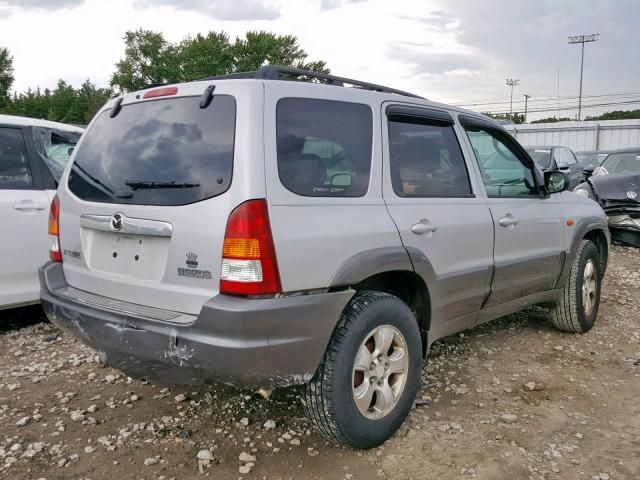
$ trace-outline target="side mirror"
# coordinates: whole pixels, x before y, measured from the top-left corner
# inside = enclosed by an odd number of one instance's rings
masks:
[[[560,170],[565,170],[569,168],[569,164],[568,163],[563,161],[558,161],[560,162],[556,162],[557,168]]]
[[[589,165],[581,168],[581,170],[585,177],[588,177],[592,175],[594,170],[595,170],[595,166],[593,165]]]
[[[544,183],[547,190],[549,194],[558,193],[568,189],[569,185],[569,179],[566,173],[554,171],[555,172],[545,172],[544,177],[545,182]]]
[[[352,177],[350,174],[346,173],[342,173],[340,174],[336,174],[331,177],[331,185],[334,186],[351,186],[352,182]]]

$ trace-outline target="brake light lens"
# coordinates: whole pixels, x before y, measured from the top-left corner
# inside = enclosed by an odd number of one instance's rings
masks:
[[[51,203],[48,224],[48,231],[50,244],[49,253],[51,260],[55,262],[63,262],[59,236],[60,230],[59,224],[60,206],[59,200],[57,195],[55,195]]]
[[[262,295],[273,294],[281,292],[281,287],[277,262],[270,225],[267,203],[264,199],[246,201],[234,209],[230,215],[227,224],[224,242],[220,286],[220,293],[238,295]]]
[[[178,87],[163,87],[165,88],[160,88],[148,91],[143,95],[144,100],[145,99],[158,97],[176,95],[178,91]]]

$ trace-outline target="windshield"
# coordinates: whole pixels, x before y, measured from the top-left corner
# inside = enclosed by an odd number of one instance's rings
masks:
[[[184,97],[147,101],[124,106],[114,118],[110,118],[110,110],[102,112],[87,132],[77,152],[69,177],[69,187],[74,194],[86,201],[147,205],[183,205],[196,202],[222,194],[230,187],[232,173],[236,108],[234,98],[228,95],[216,95],[208,108],[199,108],[200,97]]]
[[[527,148],[526,150],[533,160],[537,166],[543,169],[547,169],[550,165],[551,153],[551,149],[531,149]]]
[[[598,166],[607,155],[606,153],[590,152],[577,152],[576,156],[581,167],[593,167]]]
[[[608,174],[631,173],[640,172],[640,152],[631,152],[629,153],[613,153],[608,155],[600,167],[601,173]]]
[[[59,182],[67,162],[82,133],[39,127],[32,127],[32,134],[36,150],[45,162],[56,182]]]

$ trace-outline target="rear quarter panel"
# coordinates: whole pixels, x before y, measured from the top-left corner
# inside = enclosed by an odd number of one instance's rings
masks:
[[[381,127],[379,113],[381,101],[369,92],[360,92],[353,88],[328,87],[280,81],[276,82],[265,82],[265,162],[266,188],[272,228],[283,290],[286,292],[328,287],[340,266],[359,253],[385,247],[402,247],[398,232],[387,211],[382,195]],[[292,193],[283,186],[278,176],[276,134],[276,106],[280,98],[314,98],[367,104],[372,110],[373,126],[372,164],[368,191],[363,197],[353,198],[319,197],[305,197]]]

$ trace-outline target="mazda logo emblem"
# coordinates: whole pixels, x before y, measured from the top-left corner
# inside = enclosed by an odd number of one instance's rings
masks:
[[[122,214],[118,213],[115,213],[111,218],[111,222],[110,222],[112,230],[116,231],[120,231],[122,228],[124,219]]]

